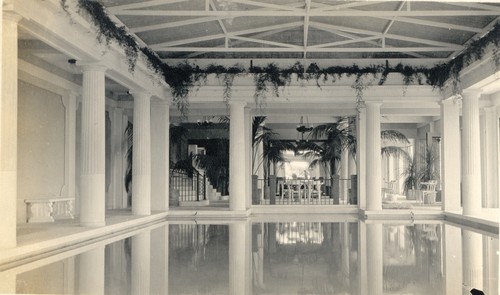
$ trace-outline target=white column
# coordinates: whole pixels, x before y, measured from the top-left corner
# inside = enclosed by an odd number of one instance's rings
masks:
[[[151,95],[147,92],[140,91],[131,93],[134,97],[133,141],[132,179],[132,213],[135,215],[151,215],[151,141],[150,120],[151,116],[150,99]]]
[[[460,185],[461,178],[460,173],[460,133],[459,114],[460,102],[455,99],[452,98],[441,101],[441,145],[442,165],[441,169],[442,173],[442,209],[445,211],[458,211],[461,209],[460,194],[461,196]]]
[[[153,127],[151,130],[151,141],[152,159],[154,159],[151,163],[152,172],[151,177],[151,187],[152,209],[164,211],[168,210],[169,206],[169,148],[170,136],[169,132],[170,118],[170,105],[169,101],[162,100],[164,101],[156,101],[152,103],[151,114],[151,123]]]
[[[481,92],[480,90],[464,90],[463,95],[463,107],[462,109],[463,123],[462,147],[465,149],[462,152],[462,176],[463,198],[463,215],[473,215],[481,212],[481,201],[482,197],[481,186],[481,170],[479,120],[479,99]]]
[[[366,139],[367,141],[366,132],[366,108],[359,108],[358,119],[356,126],[357,128],[357,163],[358,191],[358,203],[360,209],[366,209],[366,203],[367,205],[366,196]]]
[[[16,247],[16,241],[17,180],[17,131],[18,109],[18,78],[18,23],[21,18],[19,15],[9,12],[2,12],[2,40],[3,44],[2,53],[2,72],[0,106],[0,175],[1,199],[0,214],[2,221],[0,224],[0,233],[2,237],[0,240],[0,247]]]
[[[246,180],[245,181],[247,171],[245,166],[246,162],[245,149],[246,139],[244,130],[245,126],[244,121],[244,112],[245,102],[232,100],[230,103],[230,138],[229,142],[230,146],[230,155],[229,171],[230,175],[229,180],[230,208],[231,211],[240,210],[246,210],[246,197],[247,190],[245,186]]]
[[[462,294],[462,235],[461,230],[459,227],[443,224],[442,227],[444,230],[442,239],[444,244],[443,246],[444,252],[444,282],[445,294]]]
[[[151,252],[153,259],[151,259],[151,294],[159,294],[168,295],[169,275],[169,224],[165,225],[152,231],[151,240]]]
[[[134,295],[146,294],[150,294],[150,276],[151,254],[151,242],[150,231],[146,231],[132,237],[131,266],[131,294]]]
[[[367,224],[366,227],[367,256],[366,254],[367,262],[368,286],[369,294],[372,295],[383,295],[383,229],[382,224],[378,223],[379,224]],[[380,137],[380,131],[379,134],[379,139]]]
[[[105,295],[105,250],[104,246],[99,246],[86,252],[79,255],[79,294],[86,295]]]
[[[484,126],[484,166],[485,175],[483,176],[483,180],[485,183],[485,189],[484,193],[486,197],[486,202],[485,207],[490,208],[498,208],[499,183],[498,185],[499,167],[498,162],[499,158],[498,153],[499,153],[498,146],[498,124],[496,106],[484,108],[485,113],[484,118],[485,119]]]
[[[483,252],[482,235],[478,233],[463,229],[462,232],[462,243],[463,271],[463,284],[466,290],[463,291],[468,291],[473,288],[483,290]]]
[[[82,67],[83,69],[83,79],[81,138],[81,179],[80,224],[83,226],[101,226],[105,225],[105,72],[106,68],[99,65],[86,65]]]
[[[76,122],[77,100],[76,93],[72,91],[67,91],[62,99],[65,109],[65,182],[61,194],[66,197],[76,197],[76,163],[75,165],[76,157]]]
[[[366,102],[366,136],[367,140],[366,145],[366,184],[367,210],[382,210],[381,179],[381,174],[382,170],[381,163],[381,140],[380,133],[381,135],[380,122],[380,110],[381,102]]]
[[[349,176],[348,171],[349,173],[348,167],[349,159],[348,161],[349,154],[347,149],[346,149],[342,151],[341,157],[340,170],[341,192],[341,196],[344,202],[344,204],[347,204],[349,197],[348,199],[349,179],[348,181]]]
[[[246,207],[247,209],[251,207],[252,203],[251,181],[252,181],[251,174],[252,176],[252,163],[251,165],[252,157],[252,145],[253,141],[252,134],[252,118],[250,114],[250,107],[245,107],[244,111],[245,139],[246,137],[245,152],[246,170],[245,177],[246,183],[245,181],[246,193]]]
[[[353,154],[350,152],[348,154],[348,172],[349,178],[351,175],[355,175],[357,174],[356,169],[357,169],[356,164],[355,155],[351,155]]]
[[[248,231],[246,222],[237,222],[229,224],[229,294],[246,294],[246,274],[247,266],[246,268],[247,254],[247,236]]]
[[[110,208],[122,208],[123,202],[125,195],[125,187],[124,183],[125,169],[123,161],[125,155],[123,148],[124,134],[127,121],[124,122],[123,108],[113,108],[110,113],[111,121],[111,173],[110,196],[107,207]]]

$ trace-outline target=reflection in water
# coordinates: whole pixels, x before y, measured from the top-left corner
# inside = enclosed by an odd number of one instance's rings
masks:
[[[257,294],[332,294],[365,295],[388,294],[469,294],[471,288],[483,289],[487,295],[498,295],[498,239],[442,223],[405,225],[356,222],[315,222],[255,223],[245,220],[222,224],[167,224],[148,229],[126,239],[93,245],[67,253],[63,253],[0,272],[0,292],[76,294]]]

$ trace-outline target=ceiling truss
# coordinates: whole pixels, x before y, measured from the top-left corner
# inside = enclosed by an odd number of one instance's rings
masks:
[[[312,0],[290,4],[279,4],[249,0],[204,0],[203,8],[181,10],[177,9],[158,9],[158,6],[183,3],[191,0],[154,0],[108,7],[109,12],[117,19],[123,16],[150,17],[176,17],[175,20],[160,23],[131,27],[130,31],[135,34],[159,31],[174,28],[180,28],[214,22],[218,24],[221,33],[195,37],[185,37],[158,43],[147,44],[156,52],[187,52],[191,58],[209,52],[231,53],[238,52],[300,52],[307,59],[308,53],[317,52],[338,53],[336,52],[400,53],[419,58],[429,57],[425,53],[440,52],[451,58],[464,49],[464,43],[445,42],[425,37],[412,37],[407,34],[391,33],[391,29],[398,23],[441,29],[461,31],[477,36],[485,32],[485,28],[442,21],[438,17],[477,17],[484,16],[495,17],[500,14],[500,6],[488,4],[459,2],[447,4],[443,10],[431,9],[419,9],[409,1],[400,1],[395,9],[371,8],[382,2],[364,1],[356,2],[332,1],[332,4],[316,3]],[[340,17],[363,18],[387,22],[382,30],[368,30],[346,25],[333,25],[317,19],[321,17]],[[233,31],[226,25],[228,21],[246,17],[262,17],[283,18],[289,21],[276,25],[265,25],[253,24],[249,28]],[[302,27],[302,42],[285,42],[274,40],[272,37],[289,30],[295,30]],[[310,38],[312,29],[326,32],[336,37],[336,41],[325,39],[323,43],[311,42]],[[206,47],[202,42],[210,42]],[[188,19],[179,20],[180,16]]]

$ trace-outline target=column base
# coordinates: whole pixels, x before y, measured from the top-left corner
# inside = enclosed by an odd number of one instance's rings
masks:
[[[105,225],[105,178],[104,174],[94,174],[90,175],[81,175],[81,188],[80,211],[80,226],[91,226],[96,227]]]
[[[151,215],[151,175],[132,175],[132,213],[135,215]]]

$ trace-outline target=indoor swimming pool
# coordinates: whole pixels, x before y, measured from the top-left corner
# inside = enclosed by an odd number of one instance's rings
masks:
[[[283,221],[267,221],[247,219],[217,220],[219,221],[183,219],[157,223],[141,228],[119,233],[96,241],[90,241],[0,268],[0,280],[20,294],[274,294],[342,294],[346,295],[399,294],[469,294],[470,289],[477,288],[489,295],[498,295],[498,233],[462,227],[438,220],[413,222],[379,221],[360,221],[353,217],[343,220],[310,222],[289,220]]]

